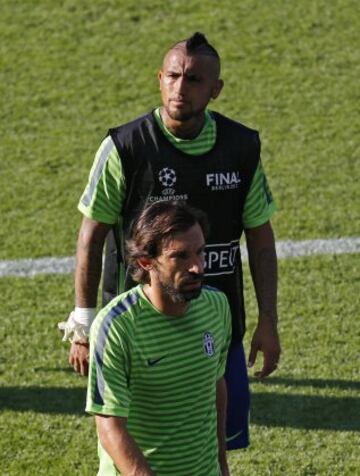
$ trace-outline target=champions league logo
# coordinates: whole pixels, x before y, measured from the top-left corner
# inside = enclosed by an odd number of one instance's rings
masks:
[[[161,191],[161,195],[153,195],[148,198],[149,202],[164,201],[171,201],[169,200],[178,201],[180,200],[185,201],[189,198],[188,197],[187,193],[177,194],[174,187],[177,181],[176,173],[174,169],[168,167],[164,167],[159,171],[157,176],[160,183],[163,188]]]
[[[160,183],[165,187],[173,187],[176,182],[176,174],[174,170],[166,167],[161,170],[160,171],[158,176],[159,178]]]
[[[207,332],[206,332],[203,337],[203,345],[204,351],[207,355],[208,357],[212,357],[215,353],[214,339],[211,333]]]

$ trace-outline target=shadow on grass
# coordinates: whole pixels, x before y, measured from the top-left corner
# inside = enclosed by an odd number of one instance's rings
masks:
[[[289,395],[269,392],[267,393],[257,393],[252,394],[252,407],[250,420],[252,424],[260,425],[270,427],[288,427],[300,429],[319,430],[360,431],[360,398],[352,397],[334,397],[307,395]]]
[[[307,395],[289,395],[278,393],[257,393],[252,394],[252,402],[251,423],[269,427],[288,427],[300,429],[319,430],[360,431],[360,398],[350,397],[334,397]],[[85,399],[86,392],[85,388],[27,387],[2,387],[0,391],[0,410],[7,410],[23,412],[29,411],[52,414],[61,414],[84,415]]]
[[[86,388],[80,388],[46,387],[4,387],[0,389],[0,410],[26,411],[30,411],[42,413],[83,415],[85,406],[86,394]]]
[[[273,377],[271,376],[262,381],[262,385],[281,385],[288,386],[293,388],[306,386],[307,387],[320,388],[324,389],[328,388],[332,388],[342,390],[355,390],[360,391],[360,382],[344,380],[336,379],[296,379],[289,377]],[[250,377],[250,382],[255,383],[259,381],[254,378]]]
[[[360,431],[360,398],[354,397],[322,396],[278,393],[278,391],[262,392],[258,389],[252,395],[251,423],[271,427],[289,427],[301,429],[351,431]],[[310,387],[317,389],[350,390],[360,391],[360,382],[337,379],[297,379],[289,377],[276,377],[269,377],[261,383],[266,386],[279,385],[291,388],[292,392],[297,388]],[[250,382],[254,383],[259,381],[250,377]]]

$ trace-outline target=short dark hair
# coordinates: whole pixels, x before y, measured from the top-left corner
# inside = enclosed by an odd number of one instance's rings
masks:
[[[168,242],[177,233],[186,231],[198,223],[206,239],[209,229],[208,221],[205,213],[198,209],[189,206],[184,202],[177,201],[167,202],[162,201],[153,203],[145,207],[133,224],[130,238],[126,241],[127,259],[130,273],[135,282],[145,283],[149,283],[149,273],[138,264],[137,260],[142,257],[155,258],[161,253],[162,246]]]
[[[180,41],[175,44],[171,49],[178,47],[185,47],[187,53],[192,54],[201,54],[216,57],[220,61],[219,55],[217,51],[208,41],[206,37],[203,33],[199,32],[195,32],[192,36],[186,39]]]

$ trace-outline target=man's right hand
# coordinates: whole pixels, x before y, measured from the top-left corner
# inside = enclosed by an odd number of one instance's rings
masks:
[[[89,343],[83,342],[85,343],[72,343],[70,349],[69,358],[69,362],[71,366],[73,366],[74,370],[79,373],[83,376],[88,376],[89,358]]]
[[[102,267],[102,255],[105,238],[112,226],[83,217],[77,244],[75,282],[76,306],[80,308],[95,309],[100,278]],[[89,345],[84,338],[80,342],[72,343],[69,355],[69,364],[73,366],[74,370],[84,376],[88,375],[89,355]]]

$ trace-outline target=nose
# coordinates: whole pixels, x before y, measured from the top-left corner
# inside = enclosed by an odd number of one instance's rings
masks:
[[[192,262],[189,268],[189,272],[195,274],[199,274],[199,275],[203,274],[204,270],[204,258],[202,257],[197,256]]]
[[[183,95],[185,91],[186,87],[186,77],[184,76],[179,76],[177,79],[176,84],[176,88],[175,86],[176,91],[179,95]]]

